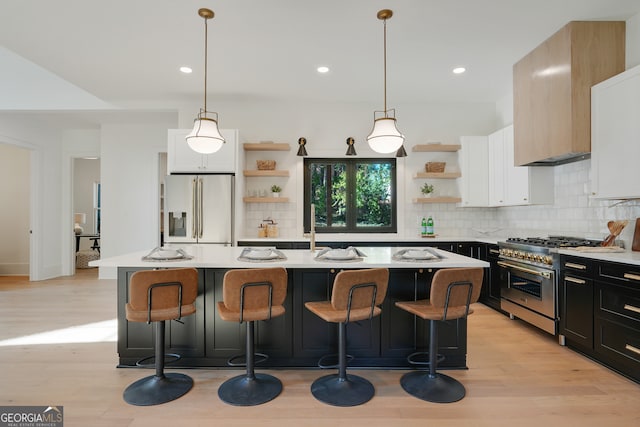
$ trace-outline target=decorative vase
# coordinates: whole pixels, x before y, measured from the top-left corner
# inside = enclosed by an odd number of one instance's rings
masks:
[[[278,192],[272,192],[271,195],[272,193],[272,197],[279,197],[280,195],[280,193]]]

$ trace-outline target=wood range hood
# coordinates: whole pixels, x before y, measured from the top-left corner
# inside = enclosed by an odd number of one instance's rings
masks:
[[[513,66],[514,102],[514,164],[518,166],[551,166],[584,159],[590,157],[591,145],[591,87],[596,84],[624,71],[625,65],[625,21],[571,21],[519,61]]]

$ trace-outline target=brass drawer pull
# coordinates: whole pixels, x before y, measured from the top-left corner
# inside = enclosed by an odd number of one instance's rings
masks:
[[[586,281],[581,279],[570,277],[565,277],[565,281],[571,282],[576,284],[580,284],[582,285],[586,284]]]
[[[638,275],[630,273],[624,273],[624,278],[632,280],[640,281],[640,275]]]
[[[633,352],[640,355],[640,349],[631,345],[627,344],[625,345],[625,349]]]
[[[498,254],[500,253],[499,250],[491,249],[488,251],[493,254]]]
[[[582,270],[586,270],[587,268],[587,266],[585,265],[577,264],[569,262],[565,262],[565,267],[577,269]]]
[[[626,310],[633,311],[631,312],[639,313],[640,315],[640,308],[627,304],[625,304],[623,308]]]

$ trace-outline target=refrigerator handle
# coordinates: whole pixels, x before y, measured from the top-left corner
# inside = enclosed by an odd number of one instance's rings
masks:
[[[191,225],[192,225],[191,230],[191,238],[194,239],[196,238],[197,224],[198,220],[197,213],[197,181],[195,177],[192,181],[192,198],[191,196],[192,205],[191,212],[192,216]]]
[[[198,178],[198,203],[199,207],[198,218],[198,237],[200,240],[203,236],[203,221],[204,223],[203,217],[204,213],[203,202],[203,182],[202,178]]]

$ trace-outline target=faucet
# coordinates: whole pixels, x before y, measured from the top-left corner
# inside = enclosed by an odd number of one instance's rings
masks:
[[[310,233],[306,234],[303,234],[303,237],[309,237],[310,239],[310,250],[311,252],[315,252],[316,248],[315,241],[315,204],[311,203],[310,222]]]

